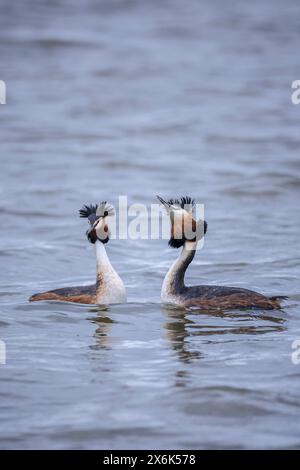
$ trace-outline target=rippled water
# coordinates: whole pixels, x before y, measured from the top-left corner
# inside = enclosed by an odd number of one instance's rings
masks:
[[[7,82],[7,104],[0,107],[1,148],[0,337],[7,345],[7,365],[0,365],[0,448],[296,448],[300,446],[300,366],[291,364],[292,340],[300,339],[299,242],[299,107],[291,104],[291,82],[299,77],[299,2],[178,1],[105,1],[13,2],[2,0],[0,8],[0,78]],[[284,310],[277,312],[223,312],[209,313],[164,307],[160,303],[160,288],[165,272],[177,253],[167,247],[166,241],[111,241],[107,251],[128,287],[129,303],[105,308],[57,303],[28,303],[28,295],[41,290],[94,281],[94,254],[84,235],[86,224],[76,216],[81,204],[106,199],[115,203],[119,194],[128,196],[128,202],[152,203],[155,195],[176,196],[188,193],[204,203],[208,230],[204,248],[199,252],[188,274],[189,282],[246,286],[271,295],[288,295]]]

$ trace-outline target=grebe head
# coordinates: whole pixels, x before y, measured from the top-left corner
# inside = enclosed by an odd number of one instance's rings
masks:
[[[206,221],[200,220],[196,221],[193,216],[193,211],[195,204],[194,200],[188,196],[177,199],[171,199],[167,201],[157,195],[158,199],[165,208],[169,217],[170,215],[171,230],[169,242],[169,246],[175,248],[179,248],[185,244],[185,242],[192,242],[199,241],[205,234],[207,230],[207,225]]]
[[[94,244],[98,240],[104,244],[109,241],[110,235],[107,218],[116,214],[113,206],[109,204],[105,201],[104,201],[97,205],[86,205],[82,207],[79,211],[80,217],[84,218],[88,218],[90,226],[86,233],[87,237],[90,242]]]

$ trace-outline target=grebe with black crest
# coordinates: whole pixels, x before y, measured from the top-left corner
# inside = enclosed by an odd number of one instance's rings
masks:
[[[198,242],[202,239],[207,230],[207,225],[206,221],[200,220],[196,221],[193,217],[193,213],[194,201],[189,197],[183,197],[180,199],[171,199],[166,201],[159,196],[156,197],[165,208],[170,218],[171,233],[169,242],[169,246],[176,248],[183,248],[178,258],[172,265],[164,279],[161,292],[161,298],[164,303],[168,303],[186,307],[196,307],[204,310],[215,309],[224,309],[228,308],[237,309],[245,308],[280,309],[280,300],[286,297],[281,296],[269,297],[248,289],[235,287],[216,286],[212,285],[186,286],[184,281],[186,270],[194,258]]]
[[[85,205],[79,210],[80,217],[88,219],[90,226],[86,234],[89,241],[96,246],[96,283],[88,286],[82,286],[66,287],[32,295],[29,300],[34,301],[51,300],[73,302],[87,304],[101,304],[122,303],[126,302],[127,298],[126,289],[123,282],[113,267],[108,257],[105,246],[108,242],[110,238],[110,233],[108,225],[108,217],[115,215],[114,207],[105,201],[97,205]]]

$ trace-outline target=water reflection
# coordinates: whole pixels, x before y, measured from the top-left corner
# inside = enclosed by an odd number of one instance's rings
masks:
[[[286,320],[282,317],[282,312],[275,312],[272,314],[263,312],[235,311],[237,312],[216,310],[211,311],[195,310],[190,310],[178,307],[170,306],[162,306],[162,313],[168,318],[164,325],[171,348],[177,352],[179,359],[185,362],[201,359],[204,355],[198,350],[199,343],[195,350],[195,341],[191,341],[192,337],[201,336],[205,337],[210,336],[215,336],[215,341],[218,342],[217,335],[227,335],[264,334],[276,331],[280,332],[286,329],[284,325]],[[213,324],[212,319],[219,319]]]
[[[154,329],[154,334],[149,341],[158,340],[162,337],[167,339],[167,346],[176,353],[181,362],[188,363],[202,359],[203,355],[201,348],[207,343],[217,343],[221,341],[223,336],[227,335],[230,341],[235,341],[237,335],[261,335],[274,332],[281,332],[286,330],[285,321],[282,311],[267,312],[263,311],[231,311],[213,310],[207,311],[162,305],[158,305],[158,310],[162,315],[164,320],[162,332],[160,326]],[[106,306],[96,306],[88,310],[92,314],[87,319],[96,326],[94,336],[96,342],[91,349],[112,349],[115,344],[128,340],[128,335],[125,329],[122,337],[116,337],[112,327],[120,322],[113,318],[118,314],[114,307]],[[147,343],[147,327],[144,323],[141,330],[135,332],[135,340]],[[132,323],[134,319],[134,309],[129,315],[123,311],[128,305],[116,307],[121,309],[123,321],[125,314],[131,332]],[[157,314],[157,305],[153,310],[153,321],[155,324],[155,314]],[[141,306],[137,303],[136,308],[140,310]],[[196,338],[201,336],[201,342]]]
[[[190,327],[196,323],[187,317],[185,309],[170,307],[162,306],[161,310],[164,315],[168,317],[168,321],[164,325],[171,348],[177,353],[180,360],[184,362],[189,362],[200,359],[202,356],[201,352],[197,350],[191,350],[188,339],[190,335]]]
[[[95,306],[88,311],[91,312],[95,315],[92,317],[88,317],[88,321],[89,320],[96,325],[94,336],[96,340],[96,344],[92,346],[92,349],[97,349],[101,348],[106,349],[111,349],[112,345],[112,334],[111,336],[112,325],[117,322],[111,318],[108,314],[109,310],[110,310],[109,306]]]

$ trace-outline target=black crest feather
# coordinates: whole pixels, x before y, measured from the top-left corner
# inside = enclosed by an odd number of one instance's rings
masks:
[[[178,199],[170,199],[168,200],[168,204],[172,205],[176,205],[181,207],[183,209],[187,207],[185,206],[190,206],[192,209],[195,204],[195,200],[188,196],[185,196]]]
[[[89,205],[85,205],[79,210],[79,214],[81,218],[87,218],[91,215],[96,213],[98,206],[96,205],[91,204]]]
[[[192,207],[195,205],[195,200],[188,196],[184,196],[186,197],[181,197],[180,202],[181,207],[183,208],[188,205]]]

